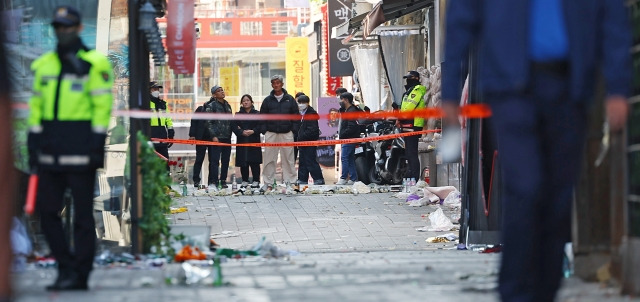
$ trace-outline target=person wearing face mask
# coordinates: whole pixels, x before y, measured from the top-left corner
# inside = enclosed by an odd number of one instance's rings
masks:
[[[154,116],[150,120],[151,138],[168,139],[166,138],[173,139],[175,135],[173,127],[172,119],[163,115],[167,112],[167,103],[160,98],[160,91],[163,87],[153,80],[150,84],[150,109]],[[169,143],[157,142],[153,141],[155,151],[169,159],[169,154],[168,149],[173,145]],[[170,168],[167,160],[167,170],[171,169]]]
[[[411,111],[425,108],[424,96],[426,93],[426,87],[420,84],[420,74],[416,71],[410,71],[402,78],[406,78],[405,92],[403,95],[400,111]],[[404,177],[409,178],[419,179],[420,175],[420,162],[418,156],[418,149],[419,135],[412,135],[404,138],[405,142],[405,152],[408,162],[408,168],[404,176]],[[396,121],[396,127],[401,128],[403,132],[421,131],[425,127],[424,118],[416,117],[413,119]]]
[[[297,136],[297,141],[317,141],[320,135],[320,131],[318,123],[318,114],[316,110],[309,105],[310,101],[309,97],[303,94],[297,98],[299,111],[301,115],[301,121]],[[319,185],[325,184],[322,171],[317,161],[317,146],[304,146],[298,148],[300,155],[298,174],[298,184],[308,184],[309,173],[314,180],[314,184]]]
[[[110,119],[113,100],[112,92],[113,78],[112,66],[106,56],[85,46],[78,35],[82,29],[81,16],[77,9],[69,6],[61,6],[55,9],[52,24],[58,41],[56,50],[44,54],[33,62],[31,68],[34,74],[33,92],[29,102],[30,110],[28,120],[28,140],[29,162],[32,172],[38,174],[37,209],[40,216],[42,230],[58,265],[57,279],[46,290],[88,290],[87,284],[95,256],[96,238],[93,208],[93,195],[97,168],[103,167],[106,132]],[[73,232],[75,245],[73,251],[68,245],[60,214],[64,204],[63,199],[66,189],[70,189],[74,202]]]
[[[341,185],[353,185],[358,179],[355,163],[355,144],[341,144],[341,171],[342,169],[341,177],[336,184]],[[356,120],[352,119],[348,119],[346,120],[341,120],[339,131],[339,139],[359,138],[360,133],[359,126]],[[345,92],[340,95],[340,107],[344,113],[355,112],[361,111],[358,107],[354,105],[353,94]]]

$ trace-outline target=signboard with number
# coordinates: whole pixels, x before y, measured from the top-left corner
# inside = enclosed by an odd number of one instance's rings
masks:
[[[335,38],[329,37],[328,49],[329,71],[329,75],[333,77],[338,76],[352,76],[354,70],[348,46],[342,44],[342,40],[348,36],[346,34]],[[348,21],[353,16],[352,7],[353,0],[328,0],[328,31],[330,32],[332,28],[343,23]]]
[[[286,57],[286,80],[285,87],[290,94],[294,95],[299,92],[302,92],[309,95],[311,91],[310,80],[310,65],[308,59],[308,37],[288,37],[285,39]]]

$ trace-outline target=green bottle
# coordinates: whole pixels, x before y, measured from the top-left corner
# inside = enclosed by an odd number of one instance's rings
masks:
[[[219,180],[218,185],[218,189],[221,190],[222,188],[221,180]]]
[[[216,256],[215,258],[214,256],[214,268],[216,272],[216,277],[213,285],[216,286],[222,286],[223,284],[223,280],[222,271],[220,263],[220,257]]]
[[[274,178],[272,189],[275,190],[277,188],[277,184],[275,179]]]

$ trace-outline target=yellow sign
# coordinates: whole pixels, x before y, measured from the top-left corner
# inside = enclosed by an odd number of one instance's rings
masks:
[[[285,39],[286,57],[286,79],[285,88],[289,94],[295,96],[296,93],[303,92],[311,98],[310,77],[310,65],[308,59],[308,37],[288,37]]]
[[[225,96],[239,96],[239,66],[234,66],[232,67],[222,67],[219,69],[220,75],[220,85],[225,91]]]

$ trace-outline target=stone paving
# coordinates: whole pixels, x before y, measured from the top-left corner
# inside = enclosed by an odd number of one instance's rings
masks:
[[[481,254],[477,252],[454,250],[454,243],[426,243],[425,238],[443,233],[418,232],[414,229],[428,225],[427,215],[435,210],[435,206],[409,207],[388,193],[354,195],[340,194],[331,195],[261,196],[190,196],[175,199],[176,206],[187,206],[188,212],[171,215],[172,224],[210,225],[216,241],[223,247],[243,249],[250,248],[264,236],[283,250],[297,250],[301,254],[282,259],[248,258],[228,261],[222,264],[224,280],[229,285],[221,287],[200,285],[184,286],[166,285],[164,281],[166,274],[177,266],[173,264],[163,269],[143,268],[96,268],[90,280],[91,291],[52,293],[44,292],[44,286],[52,282],[56,272],[51,269],[31,269],[14,277],[18,301],[263,301],[458,301],[497,301],[496,278],[500,254]],[[620,297],[614,288],[601,288],[596,284],[585,283],[575,278],[568,278],[557,301],[630,301],[629,297]],[[446,209],[445,213],[451,217],[456,212]]]

